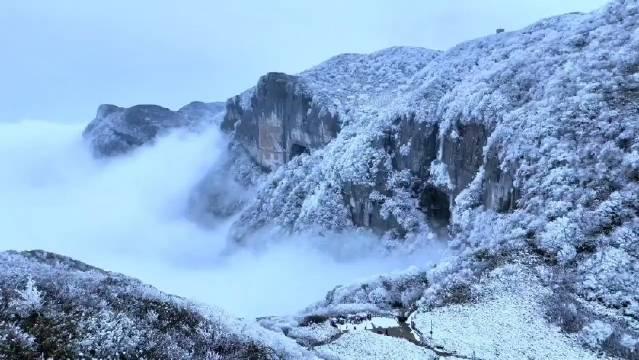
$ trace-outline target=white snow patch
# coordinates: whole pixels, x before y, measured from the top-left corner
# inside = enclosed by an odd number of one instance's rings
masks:
[[[446,189],[452,189],[453,185],[449,175],[448,170],[446,164],[438,160],[436,160],[431,163],[430,169],[431,181],[435,186]]]
[[[331,359],[337,359],[348,360],[352,359],[363,360],[379,360],[400,359],[404,360],[417,359],[435,359],[436,357],[433,352],[425,348],[413,344],[406,340],[401,339],[389,336],[380,335],[367,331],[347,332],[338,339],[330,344],[319,347],[315,349],[320,357]]]
[[[545,321],[540,303],[541,297],[549,291],[538,283],[534,277],[524,272],[523,268],[514,266],[494,270],[486,284],[481,284],[481,298],[477,303],[458,305],[451,305],[426,312],[416,313],[413,318],[416,328],[424,334],[426,343],[436,346],[440,346],[447,351],[463,356],[487,359],[524,359],[528,358],[545,359],[601,359],[601,357],[592,353],[581,347],[576,339],[561,333],[559,328]],[[430,334],[431,324],[433,329],[432,338]]]
[[[382,317],[373,317],[369,320],[365,320],[361,322],[357,323],[351,322],[346,322],[343,324],[337,324],[337,328],[342,331],[357,331],[372,330],[378,328],[383,328],[399,327],[400,325],[396,318]]]

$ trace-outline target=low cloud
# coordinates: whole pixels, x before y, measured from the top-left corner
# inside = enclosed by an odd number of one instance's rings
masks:
[[[185,216],[193,188],[224,157],[225,139],[215,128],[198,134],[175,132],[158,140],[154,145],[141,148],[130,155],[108,160],[95,160],[81,138],[82,126],[38,121],[0,123],[0,249],[30,250],[42,249],[77,258],[93,265],[139,278],[165,291],[221,307],[239,316],[251,317],[292,313],[322,298],[327,291],[336,285],[413,265],[424,266],[440,257],[444,248],[432,248],[409,255],[403,254],[389,255],[372,235],[362,232],[323,236],[301,235],[283,238],[267,232],[255,235],[249,246],[228,251],[227,235],[232,219],[219,223],[213,228],[199,226]]]

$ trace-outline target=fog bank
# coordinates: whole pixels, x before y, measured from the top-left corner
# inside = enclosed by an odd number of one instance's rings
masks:
[[[124,273],[150,283],[162,290],[221,307],[239,316],[247,317],[290,314],[319,299],[332,287],[376,274],[405,268],[411,265],[424,266],[440,257],[444,249],[433,248],[411,255],[386,256],[377,240],[364,233],[280,238],[267,234],[258,235],[251,243],[263,244],[228,253],[226,240],[230,219],[213,228],[201,227],[186,218],[185,214],[192,189],[224,155],[225,140],[218,130],[210,129],[199,134],[175,132],[158,140],[156,144],[144,147],[127,156],[106,160],[95,160],[81,138],[82,125],[37,121],[0,123],[0,250],[20,250],[41,249],[66,255],[105,269]]]

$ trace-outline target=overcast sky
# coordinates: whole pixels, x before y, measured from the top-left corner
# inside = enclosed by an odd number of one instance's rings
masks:
[[[107,1],[61,0],[0,0],[0,121],[31,119],[87,122],[93,117],[98,104],[107,103],[128,106],[139,103],[154,103],[174,108],[194,100],[223,100],[255,84],[259,76],[269,71],[298,72],[341,52],[369,52],[390,46],[405,45],[444,49],[463,41],[493,33],[496,28],[517,29],[545,17],[568,12],[593,10],[605,4],[606,0],[445,0],[325,0],[317,1],[283,0],[276,1],[244,0],[223,1],[203,0],[168,1],[160,0],[111,0]]]

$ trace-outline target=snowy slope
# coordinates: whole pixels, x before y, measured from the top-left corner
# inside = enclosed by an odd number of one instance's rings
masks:
[[[360,117],[364,113],[371,112],[373,116],[379,109],[387,106],[394,99],[412,90],[410,86],[414,86],[413,76],[421,69],[438,56],[440,52],[422,48],[400,47],[394,47],[367,54],[344,54],[336,56],[314,67],[299,74],[307,87],[306,91],[311,94],[315,103],[333,113],[338,113],[343,122]]]
[[[477,286],[476,299],[470,303],[452,305],[428,311],[419,311],[413,314],[409,320],[424,335],[424,341],[432,347],[442,348],[468,358],[499,359],[537,358],[542,359],[601,359],[605,356],[585,350],[575,336],[561,333],[561,328],[548,323],[540,314],[544,312],[541,303],[549,294],[551,290],[542,286],[526,269],[518,265],[500,268],[492,272]]]
[[[132,278],[104,271],[65,257],[41,251],[24,252],[0,252],[0,359],[71,358],[112,358],[118,354],[123,358],[220,359],[273,358],[302,359],[316,357],[290,340],[249,322],[235,319],[219,310],[194,304],[178,297],[165,294]]]
[[[296,157],[272,172],[236,225],[238,234],[272,223],[294,231],[315,228],[339,230],[361,225],[386,231],[389,238],[401,238],[399,246],[415,246],[439,235],[422,200],[425,189],[445,200],[451,214],[446,223],[451,246],[459,252],[459,260],[429,274],[430,290],[425,292],[424,303],[441,306],[451,290],[461,291],[497,266],[523,258],[546,264],[555,275],[544,286],[555,287],[563,305],[580,309],[574,330],[560,315],[547,319],[585,338],[595,323],[608,329],[606,340],[591,342],[583,340],[583,344],[621,357],[639,351],[639,268],[639,94],[639,3],[635,0],[617,0],[590,14],[570,14],[546,19],[521,30],[493,35],[463,43],[443,53],[412,49],[392,49],[369,55],[342,55],[301,74],[296,91],[311,96],[315,105],[339,116],[342,126],[336,137],[325,146]],[[434,158],[423,156],[426,131],[436,131]],[[242,95],[248,107],[252,95],[250,91]]]
[[[355,359],[368,360],[404,359],[409,360],[432,360],[438,358],[435,353],[425,348],[417,346],[405,340],[399,339],[392,337],[376,335],[368,331],[362,331],[360,332],[352,332],[344,334],[337,340],[327,345],[319,347],[317,350],[320,356],[327,359],[334,359],[353,360]]]
[[[317,105],[332,113],[337,113],[344,117],[354,109],[369,110],[373,111],[382,106],[388,101],[407,91],[413,75],[438,55],[439,51],[421,48],[401,47],[394,47],[375,52],[371,54],[344,54],[338,55],[314,67],[302,72],[296,75],[301,81],[296,91],[302,94],[310,95]],[[245,109],[251,108],[251,98],[256,92],[255,86],[241,94],[241,103]]]

